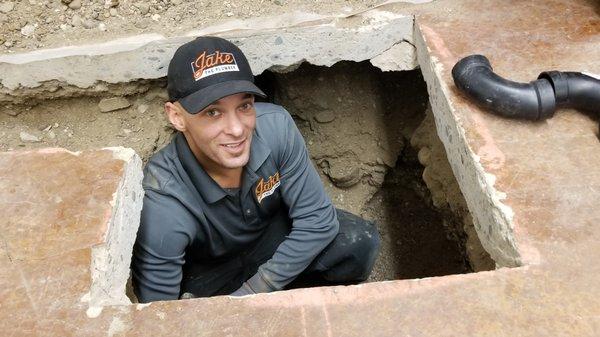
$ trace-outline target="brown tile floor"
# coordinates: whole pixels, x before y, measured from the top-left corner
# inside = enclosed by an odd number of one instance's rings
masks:
[[[596,1],[466,1],[437,1],[433,4],[417,8],[417,29],[422,33],[435,67],[435,76],[446,89],[454,117],[464,128],[470,148],[478,155],[485,170],[497,177],[495,187],[507,195],[505,203],[514,210],[515,234],[521,254],[529,264],[518,268],[436,278],[367,284],[361,286],[302,289],[238,299],[223,297],[171,302],[158,302],[146,307],[136,305],[106,307],[95,317],[81,298],[89,288],[90,247],[97,243],[103,232],[110,201],[123,166],[102,151],[85,152],[78,157],[65,154],[0,155],[0,208],[3,212],[0,222],[0,331],[3,336],[118,336],[122,335],[157,336],[171,335],[184,336],[272,335],[277,336],[433,336],[597,336],[600,332],[600,224],[600,209],[595,203],[600,197],[600,142],[596,139],[597,122],[574,111],[558,111],[554,119],[537,123],[514,122],[489,115],[473,106],[455,91],[449,71],[460,57],[474,53],[486,54],[499,75],[518,81],[530,81],[544,70],[585,70],[600,74],[600,4]]]

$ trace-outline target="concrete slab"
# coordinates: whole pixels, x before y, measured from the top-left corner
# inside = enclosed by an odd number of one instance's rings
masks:
[[[88,336],[161,336],[166,334],[220,336],[227,335],[342,336],[448,336],[465,335],[488,336],[597,336],[600,329],[600,305],[598,301],[600,268],[600,209],[593,204],[600,194],[597,170],[600,160],[596,121],[575,111],[560,111],[553,119],[538,123],[511,121],[490,115],[471,104],[454,88],[449,71],[460,57],[476,52],[488,55],[498,74],[519,81],[528,81],[548,69],[600,71],[600,9],[596,2],[583,0],[543,2],[506,1],[492,5],[474,0],[438,1],[435,6],[424,7],[416,18],[418,60],[427,80],[437,127],[472,213],[477,220],[482,241],[501,265],[520,267],[463,275],[367,284],[355,286],[302,289],[240,298],[218,297],[185,301],[157,302],[150,305],[117,305],[90,307],[84,295],[90,288],[91,247],[98,243],[105,213],[121,178],[124,161],[113,159],[110,152],[92,152],[79,155],[90,160],[77,165],[81,169],[92,166],[103,187],[92,195],[96,206],[71,216],[81,222],[47,225],[75,206],[56,214],[54,192],[27,194],[16,199],[11,195],[49,185],[53,180],[37,178],[60,167],[61,161],[48,161],[34,170],[12,154],[0,154],[0,183],[7,186],[0,203],[3,210],[0,255],[0,326],[7,335]],[[70,181],[69,189],[85,189],[86,181]],[[74,205],[88,205],[89,200],[84,198]]]
[[[292,14],[271,18],[258,18],[221,25],[190,32],[181,36],[166,38],[158,34],[148,34],[118,39],[105,43],[40,50],[24,53],[0,55],[0,102],[21,101],[25,98],[50,93],[55,97],[80,92],[102,92],[108,90],[107,85],[134,81],[141,79],[156,79],[166,76],[169,61],[177,47],[197,36],[210,35],[225,37],[237,44],[247,57],[254,73],[259,74],[268,69],[283,71],[293,68],[304,61],[317,65],[329,66],[341,60],[358,61],[368,60],[386,52],[399,43],[407,41],[400,49],[394,49],[394,55],[407,60],[386,66],[386,70],[406,70],[415,68],[413,38],[413,16],[374,10],[345,17],[326,17],[315,15],[300,15]],[[60,92],[66,88],[72,88],[65,93]]]

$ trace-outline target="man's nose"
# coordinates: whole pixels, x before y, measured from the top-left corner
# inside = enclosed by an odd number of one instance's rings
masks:
[[[236,112],[230,112],[225,114],[226,116],[225,121],[226,123],[224,132],[235,137],[238,137],[243,135],[243,125],[242,120],[241,120]]]

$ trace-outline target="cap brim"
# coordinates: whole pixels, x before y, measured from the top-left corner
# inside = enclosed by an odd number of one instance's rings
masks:
[[[257,95],[262,97],[266,97],[263,91],[258,88],[255,84],[247,80],[232,80],[230,81],[218,83],[195,92],[178,100],[178,101],[186,111],[192,114],[196,114],[214,102],[224,97],[239,93],[248,93]]]

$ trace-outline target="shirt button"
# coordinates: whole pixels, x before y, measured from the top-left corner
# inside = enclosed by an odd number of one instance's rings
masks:
[[[250,208],[249,210],[248,208],[246,211],[247,214],[250,214],[251,212]]]

